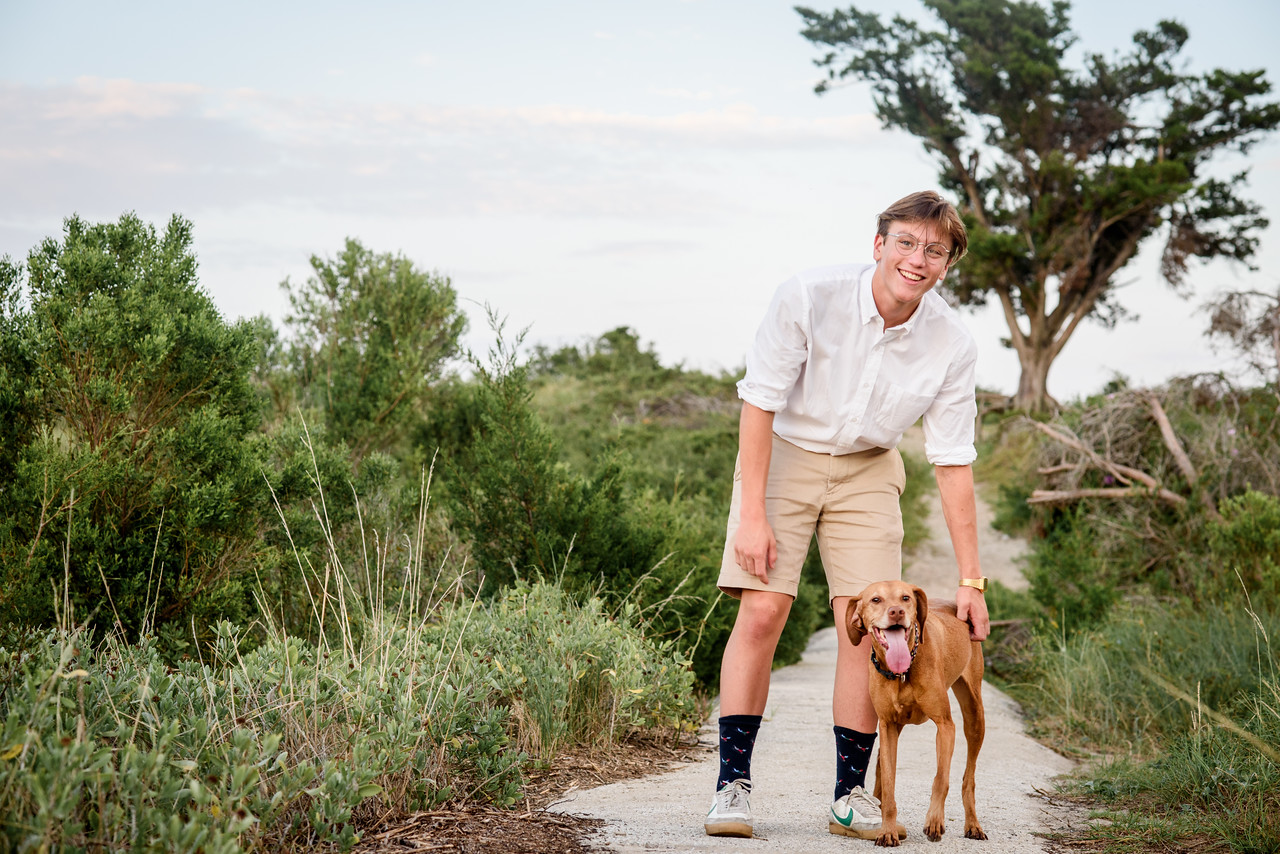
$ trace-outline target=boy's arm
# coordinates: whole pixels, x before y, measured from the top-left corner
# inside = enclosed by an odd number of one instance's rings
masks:
[[[776,541],[765,511],[765,492],[771,456],[773,413],[744,402],[740,419],[739,458],[741,492],[739,525],[734,544],[734,551],[738,565],[746,572],[756,575],[763,583],[768,583],[768,571],[774,567],[777,558]]]
[[[978,550],[977,517],[972,467],[968,465],[960,466],[940,466],[935,466],[935,476],[941,497],[944,516],[952,542],[961,580],[982,578]],[[990,628],[989,616],[983,593],[971,587],[959,586],[957,593],[957,616],[971,625],[971,639],[981,641],[988,636]]]

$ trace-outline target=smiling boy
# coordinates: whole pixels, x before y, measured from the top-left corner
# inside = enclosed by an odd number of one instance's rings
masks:
[[[811,538],[816,533],[837,627],[844,624],[849,600],[870,582],[901,578],[902,519],[899,502],[906,476],[897,447],[904,431],[923,417],[926,456],[933,465],[959,572],[958,611],[977,641],[987,637],[989,623],[979,562],[973,482],[976,344],[957,316],[933,289],[967,250],[967,234],[955,208],[936,193],[927,190],[900,199],[879,215],[872,250],[874,264],[850,264],[805,271],[781,285],[758,332],[737,391],[742,399],[738,460],[719,588],[740,601],[737,617],[722,657],[720,708],[721,761],[714,802],[703,826],[713,836],[752,836],[750,759],[766,703],[774,652],[795,595]],[[863,786],[878,723],[868,693],[869,641],[856,647],[840,632],[833,701],[837,780],[829,817],[829,832],[874,839],[881,822],[879,804]]]

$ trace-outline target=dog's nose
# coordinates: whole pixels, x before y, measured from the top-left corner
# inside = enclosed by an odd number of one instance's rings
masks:
[[[906,612],[905,607],[899,605],[897,606],[891,606],[888,610],[888,616],[891,620],[900,621],[905,617]]]

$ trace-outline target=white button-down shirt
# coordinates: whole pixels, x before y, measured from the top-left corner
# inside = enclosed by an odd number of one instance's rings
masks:
[[[933,465],[969,465],[974,459],[976,343],[953,310],[934,292],[927,293],[910,320],[887,331],[874,303],[871,280],[875,265],[850,264],[808,270],[780,285],[746,360],[746,375],[737,385],[740,399],[776,414],[772,428],[779,436],[807,450],[835,455],[899,445],[903,432],[923,416],[926,456]]]

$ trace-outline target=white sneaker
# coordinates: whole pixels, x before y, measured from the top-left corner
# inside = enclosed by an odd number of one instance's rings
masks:
[[[706,834],[712,836],[723,836],[752,838],[752,818],[748,798],[752,785],[749,780],[740,779],[727,784],[716,792],[713,804],[707,815],[704,824]]]
[[[870,794],[862,787],[858,787],[835,801],[830,807],[829,833],[865,839],[877,839],[882,823],[882,818],[879,800]],[[905,828],[899,823],[898,832],[900,838],[905,838]]]

